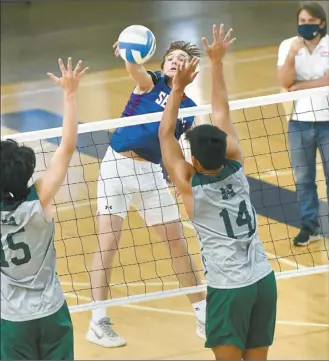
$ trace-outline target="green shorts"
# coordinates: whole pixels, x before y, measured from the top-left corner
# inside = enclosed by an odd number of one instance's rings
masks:
[[[73,327],[68,307],[65,301],[63,305],[56,313],[49,316],[35,320],[19,322],[14,322],[1,319],[1,360],[74,360],[74,348]]]
[[[254,284],[245,287],[233,289],[215,289],[208,286],[207,293],[206,324],[206,339],[205,347],[210,348],[222,345],[233,345],[243,350],[270,346],[273,342],[276,319],[277,291],[274,272]]]

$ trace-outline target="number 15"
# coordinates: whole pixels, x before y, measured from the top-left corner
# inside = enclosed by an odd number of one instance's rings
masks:
[[[23,257],[21,258],[13,257],[10,261],[16,266],[20,266],[20,265],[28,263],[31,259],[31,253],[29,248],[27,244],[23,242],[14,243],[14,239],[13,237],[17,234],[25,231],[25,229],[23,228],[21,229],[15,233],[9,233],[6,238],[7,243],[9,249],[14,251],[21,250],[23,251]],[[9,264],[5,257],[5,253],[3,249],[2,240],[1,242],[0,247],[1,263],[1,267],[9,267]],[[1,238],[1,233],[0,236]]]

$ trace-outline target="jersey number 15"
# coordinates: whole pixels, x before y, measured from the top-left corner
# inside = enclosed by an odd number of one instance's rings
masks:
[[[6,238],[7,243],[10,250],[15,251],[22,250],[23,252],[23,257],[21,258],[13,257],[10,261],[16,266],[20,266],[20,265],[28,263],[31,259],[31,253],[29,248],[27,244],[23,242],[20,242],[14,243],[14,236],[19,233],[23,232],[26,230],[22,227],[18,232],[14,233],[9,233]],[[9,267],[9,264],[5,257],[5,253],[3,249],[2,240],[1,242],[0,254],[1,256],[1,267]]]

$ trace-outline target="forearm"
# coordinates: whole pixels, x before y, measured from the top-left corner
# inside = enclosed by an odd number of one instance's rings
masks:
[[[215,113],[224,111],[229,112],[228,97],[224,76],[223,69],[223,62],[214,62],[211,67],[212,71],[212,91],[211,96],[212,112]]]
[[[64,92],[64,107],[63,124],[62,135],[61,146],[68,152],[72,152],[75,150],[77,142],[77,129],[78,125],[77,114],[77,100],[76,93],[72,93],[68,94],[69,93]]]
[[[294,83],[295,79],[295,53],[291,52],[289,52],[284,64],[278,71],[278,75],[279,81],[281,87],[287,89]]]
[[[228,100],[228,96],[224,76],[223,69],[223,65],[220,61],[212,64],[212,91],[211,95],[212,115],[212,119],[213,125],[218,127],[229,135],[237,137],[237,134],[234,126],[231,120]]]
[[[160,137],[163,137],[169,135],[173,136],[175,132],[176,124],[178,116],[179,108],[184,92],[182,89],[173,88],[168,98],[168,100],[162,116],[162,121],[161,119],[159,131]]]
[[[314,88],[326,86],[329,86],[329,75],[326,75],[318,79],[306,81],[296,81],[293,85],[294,90],[301,90]]]
[[[136,64],[132,64],[127,62],[125,64],[127,72],[129,73],[131,79],[142,89],[147,89],[151,87],[153,85],[151,77],[147,72],[143,65]]]

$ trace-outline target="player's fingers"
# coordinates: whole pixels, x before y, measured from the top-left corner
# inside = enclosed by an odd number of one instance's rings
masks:
[[[217,42],[219,39],[218,30],[216,25],[214,23],[212,30],[213,34],[213,38],[214,42]]]
[[[193,57],[190,62],[189,66],[189,70],[192,74],[194,72],[198,63],[198,59],[195,57]]]
[[[189,67],[189,62],[185,59],[184,58],[180,64],[179,63],[180,67],[181,72],[182,71],[187,68]]]
[[[62,75],[65,75],[66,74],[66,70],[64,65],[62,59],[58,59],[58,61],[59,67],[62,73]]]
[[[224,38],[224,42],[228,42],[230,40],[233,30],[231,27],[227,33]]]
[[[56,83],[59,82],[59,78],[55,76],[55,75],[51,73],[47,73],[47,74],[52,81]]]
[[[202,40],[204,47],[205,51],[206,50],[209,48],[209,44],[207,39],[204,37],[203,36]]]
[[[192,83],[196,77],[199,73],[199,71],[195,71],[192,75],[191,78]]]
[[[113,48],[116,48],[118,45],[118,41],[117,41],[113,44]]]
[[[78,74],[81,68],[82,62],[83,61],[79,60],[74,70],[74,73],[75,75]]]
[[[67,69],[68,73],[70,73],[71,75],[72,71],[72,59],[70,56],[68,59],[67,65]]]
[[[228,45],[230,45],[236,41],[236,38],[231,39],[228,43]]]
[[[81,76],[83,76],[89,69],[89,67],[85,67],[79,74]]]
[[[224,37],[224,24],[222,24],[220,25],[219,34],[219,40],[222,41]]]
[[[198,57],[194,57],[192,60],[192,66],[194,69],[198,66],[199,62],[200,61]]]

